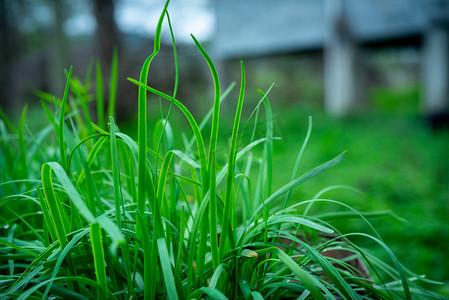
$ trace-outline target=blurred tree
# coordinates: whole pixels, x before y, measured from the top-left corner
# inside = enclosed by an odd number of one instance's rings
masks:
[[[51,28],[48,32],[50,35],[50,39],[52,46],[48,53],[51,56],[47,59],[50,65],[48,69],[49,73],[47,77],[49,80],[49,85],[50,91],[58,96],[60,96],[58,92],[64,86],[65,80],[63,72],[64,68],[68,69],[68,40],[64,30],[64,23],[67,17],[67,1],[55,0],[49,0],[53,13],[53,20]]]
[[[0,76],[0,106],[5,109],[9,108],[11,104],[10,95],[10,82],[11,84],[12,63],[18,52],[19,43],[18,40],[20,36],[16,25],[15,27],[16,15],[16,10],[14,10],[12,5],[13,3],[17,4],[23,1],[5,0],[1,0],[0,3]]]
[[[93,4],[94,12],[97,23],[97,33],[96,31],[97,39],[97,48],[98,54],[102,63],[106,65],[110,64],[112,56],[112,52],[114,47],[119,47],[119,38],[114,16],[115,5],[114,0],[93,0]]]

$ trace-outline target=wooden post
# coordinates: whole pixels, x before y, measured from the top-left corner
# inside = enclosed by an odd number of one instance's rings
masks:
[[[325,108],[328,113],[335,115],[345,115],[357,110],[361,105],[361,82],[358,70],[360,66],[358,62],[358,49],[345,14],[345,0],[325,0],[325,13],[327,25],[327,32],[325,33],[324,58],[325,88]]]
[[[449,108],[449,24],[441,21],[433,21],[427,30],[424,41],[422,73],[424,86],[423,101],[423,108],[424,114],[430,117],[445,113],[446,113]]]

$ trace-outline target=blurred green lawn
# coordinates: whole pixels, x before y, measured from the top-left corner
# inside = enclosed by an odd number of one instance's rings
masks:
[[[308,170],[346,150],[348,154],[342,163],[295,189],[292,199],[299,201],[310,199],[323,188],[333,185],[348,185],[363,191],[370,198],[366,199],[353,192],[339,190],[326,194],[326,198],[338,200],[364,212],[384,210],[390,210],[396,215],[406,220],[405,223],[391,216],[386,216],[370,219],[376,229],[405,266],[418,274],[426,274],[428,278],[447,282],[443,289],[448,293],[449,267],[447,248],[449,241],[449,131],[433,132],[419,115],[416,101],[406,101],[415,98],[416,88],[412,87],[401,90],[385,89],[372,90],[371,97],[375,109],[356,116],[341,118],[330,117],[314,106],[302,104],[273,104],[275,130],[283,139],[275,142],[274,179],[279,187],[288,181],[298,152],[301,146],[307,130],[308,116],[313,117],[313,131],[302,161],[300,172]],[[335,224],[344,232],[370,231],[369,227],[359,220]],[[368,241],[357,241],[373,250],[378,256],[386,258],[386,253],[379,247]],[[343,209],[335,205],[325,204],[314,207],[315,211],[329,212]]]
[[[449,159],[449,132],[434,133],[427,128],[416,117],[395,115],[367,115],[341,120],[315,113],[313,118],[314,124],[312,135],[304,156],[302,171],[307,170],[347,149],[348,154],[342,163],[299,188],[295,194],[298,200],[310,198],[323,187],[336,184],[344,184],[358,188],[374,200],[366,200],[353,193],[340,191],[327,195],[328,198],[341,201],[363,211],[390,210],[408,222],[403,223],[391,217],[382,217],[372,220],[375,227],[404,264],[419,274],[424,273],[435,279],[444,280],[449,279],[449,263],[447,259],[447,247],[449,239]],[[280,170],[290,170],[294,163],[296,152],[289,149],[299,149],[306,129],[307,120],[306,113],[299,107],[283,112],[283,124],[287,139],[277,143],[277,153],[274,165]],[[369,230],[360,222],[340,224],[345,231]],[[279,171],[275,179],[286,182],[280,177],[289,176],[288,172]],[[325,205],[319,209],[334,210],[339,208]]]

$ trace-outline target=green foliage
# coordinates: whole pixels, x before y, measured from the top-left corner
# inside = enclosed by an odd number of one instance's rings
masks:
[[[212,110],[198,126],[197,120],[176,96],[178,77],[177,70],[173,95],[168,95],[148,86],[147,81],[152,60],[159,52],[161,28],[165,17],[169,22],[167,3],[158,22],[153,52],[144,63],[139,80],[129,79],[138,86],[138,141],[120,131],[114,120],[115,90],[112,94],[106,110],[103,103],[101,66],[97,65],[97,124],[92,123],[86,107],[88,86],[72,76],[72,67],[67,74],[67,84],[62,102],[53,100],[55,111],[41,103],[50,124],[35,135],[25,135],[26,108],[17,131],[6,117],[0,124],[2,170],[0,188],[0,245],[0,298],[6,299],[34,297],[60,299],[108,298],[117,299],[189,298],[238,299],[288,298],[311,299],[343,298],[350,299],[443,298],[421,287],[422,282],[437,284],[406,269],[377,234],[357,233],[342,234],[327,219],[357,217],[370,226],[369,214],[363,214],[340,202],[317,197],[300,200],[291,192],[340,162],[346,152],[299,175],[299,167],[311,130],[311,121],[289,179],[277,188],[274,180],[278,172],[275,167],[273,117],[267,96],[271,88],[265,92],[259,91],[260,100],[240,131],[245,91],[245,69],[241,62],[241,84],[227,156],[219,153],[220,105],[229,92],[228,88],[222,95],[216,68],[200,43],[193,37],[194,41],[209,67],[214,81],[214,98]],[[168,101],[170,106],[166,115],[150,131],[147,113],[148,91]],[[173,136],[182,130],[169,124],[172,108],[178,108],[190,126],[192,138],[186,140],[183,147],[178,146]],[[352,237],[373,240],[386,255],[387,261],[381,260],[353,242]],[[341,206],[346,214],[328,214],[320,218],[313,208],[321,203]],[[267,119],[263,137],[255,137],[262,102]],[[111,91],[115,89],[117,62],[114,54],[111,81]],[[368,268],[371,275],[352,265],[355,260]],[[148,132],[152,133],[153,148],[148,147]],[[244,137],[248,125],[252,133],[250,138]],[[211,118],[210,133],[205,127]],[[176,46],[172,35],[176,63]],[[20,168],[24,165],[29,166],[25,172]],[[344,256],[331,255],[331,250]]]

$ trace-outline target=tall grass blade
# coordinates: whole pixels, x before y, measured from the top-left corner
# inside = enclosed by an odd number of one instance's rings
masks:
[[[217,230],[218,224],[217,207],[216,184],[216,172],[215,151],[212,151],[210,158],[211,162],[210,167],[210,200],[209,207],[210,223],[209,221],[210,229],[210,244],[213,266],[214,270],[216,270],[220,263],[219,253],[218,236],[218,228]]]
[[[23,178],[28,178],[28,172],[27,157],[25,149],[25,145],[24,130],[26,117],[27,109],[27,105],[25,105],[23,111],[22,109],[22,114],[20,120],[18,136],[19,138],[19,153],[20,161],[22,168],[22,173]]]
[[[67,170],[66,154],[66,146],[64,136],[64,127],[65,111],[68,95],[71,78],[72,70],[72,66],[71,66],[68,73],[67,78],[66,87],[65,87],[63,99],[60,114],[59,127],[58,138],[59,136],[60,155],[62,167],[66,170]]]
[[[311,134],[312,128],[312,119],[310,116],[308,122],[308,127],[307,131],[306,136],[299,152],[296,159],[291,178],[292,181],[296,178],[300,163],[304,152]],[[287,208],[289,200],[291,196],[292,190],[288,191],[285,197],[283,209]]]
[[[168,152],[165,158],[161,170],[157,190],[157,195],[154,201],[159,201],[159,203],[154,203],[153,219],[154,217],[155,221],[154,225],[160,238],[165,236],[164,232],[164,228],[162,220],[162,208],[167,211],[166,217],[169,221],[169,206],[166,204],[164,208],[163,203],[165,197],[166,183],[169,169],[171,161],[173,157],[173,152]],[[167,243],[171,240],[167,238]]]
[[[188,109],[178,100],[168,95],[148,86],[137,81],[131,78],[127,79],[140,87],[166,99],[173,102],[182,112],[187,119],[194,133],[197,144],[201,169],[201,174],[202,178],[207,178],[208,174],[207,175],[206,152],[204,142],[201,132],[195,119]]]
[[[103,82],[103,78],[101,66],[100,61],[97,61],[96,66],[96,88],[97,96],[96,100],[97,106],[97,119],[98,123],[101,128],[105,128],[104,113],[104,103]]]
[[[105,299],[107,294],[107,280],[106,271],[105,264],[106,266],[105,259],[103,245],[101,230],[100,224],[96,223],[91,224],[90,232],[92,248],[94,259],[95,269],[97,281],[100,286],[102,291],[101,295],[97,295],[97,297]]]
[[[168,298],[172,300],[178,299],[177,291],[170,261],[168,250],[166,246],[166,242],[164,238],[158,238],[157,243],[159,252],[159,256],[162,270],[164,280],[166,287]]]
[[[120,168],[118,156],[118,151],[115,125],[114,118],[110,115],[110,146],[112,159],[113,175],[114,197],[115,209],[117,225],[120,231],[122,227],[121,219],[122,219],[121,207],[123,204],[120,175]],[[125,214],[125,211],[122,212]]]
[[[137,209],[139,211],[143,214],[145,210],[145,198],[147,181],[146,176],[147,172],[146,168],[147,154],[146,156],[147,140],[147,96],[146,91],[143,87],[139,86],[138,97],[138,164]],[[153,52],[145,61],[142,67],[140,75],[140,82],[142,85],[146,85],[148,77],[148,73],[151,62],[160,50],[160,46],[162,23],[168,7],[169,1],[167,1],[159,18],[156,29],[154,40],[154,47]],[[141,226],[137,225],[137,234],[139,238],[142,234],[140,231]]]
[[[150,238],[147,228],[147,223],[140,211],[137,211],[137,220],[139,220],[138,224],[140,227],[142,247],[143,247],[144,277],[144,286],[146,287],[144,290],[144,298],[145,300],[154,298],[154,296],[156,293],[156,288],[155,284],[156,278],[155,270],[156,266],[151,264],[156,258],[152,254],[152,250]]]
[[[109,117],[114,117],[115,119],[116,103],[117,90],[118,82],[118,54],[117,47],[114,47],[112,57],[110,81],[109,92],[108,114]],[[91,122],[87,123],[88,124]]]
[[[51,196],[52,191],[54,194],[51,176],[51,171],[53,171],[57,177],[71,201],[77,208],[80,213],[88,223],[99,223],[104,230],[108,233],[112,240],[110,247],[112,252],[116,253],[118,246],[124,242],[124,238],[117,226],[104,214],[96,218],[94,216],[84,202],[73,184],[70,180],[66,173],[57,162],[50,162],[43,165],[42,170],[42,183],[45,194],[48,198],[47,194]],[[63,232],[60,232],[57,237],[61,239],[60,235]],[[59,224],[57,230],[61,230],[61,229]],[[62,216],[61,219],[58,223],[62,223]],[[65,242],[65,234],[63,240]]]
[[[226,192],[225,205],[223,214],[221,243],[219,251],[220,263],[223,257],[225,248],[229,238],[231,248],[234,248],[234,238],[233,233],[231,230],[231,217],[230,219],[231,212],[234,208],[233,190],[234,184],[234,174],[238,145],[237,145],[240,121],[244,98],[246,80],[243,62],[241,62],[241,85],[233,127],[229,152],[227,169]]]

